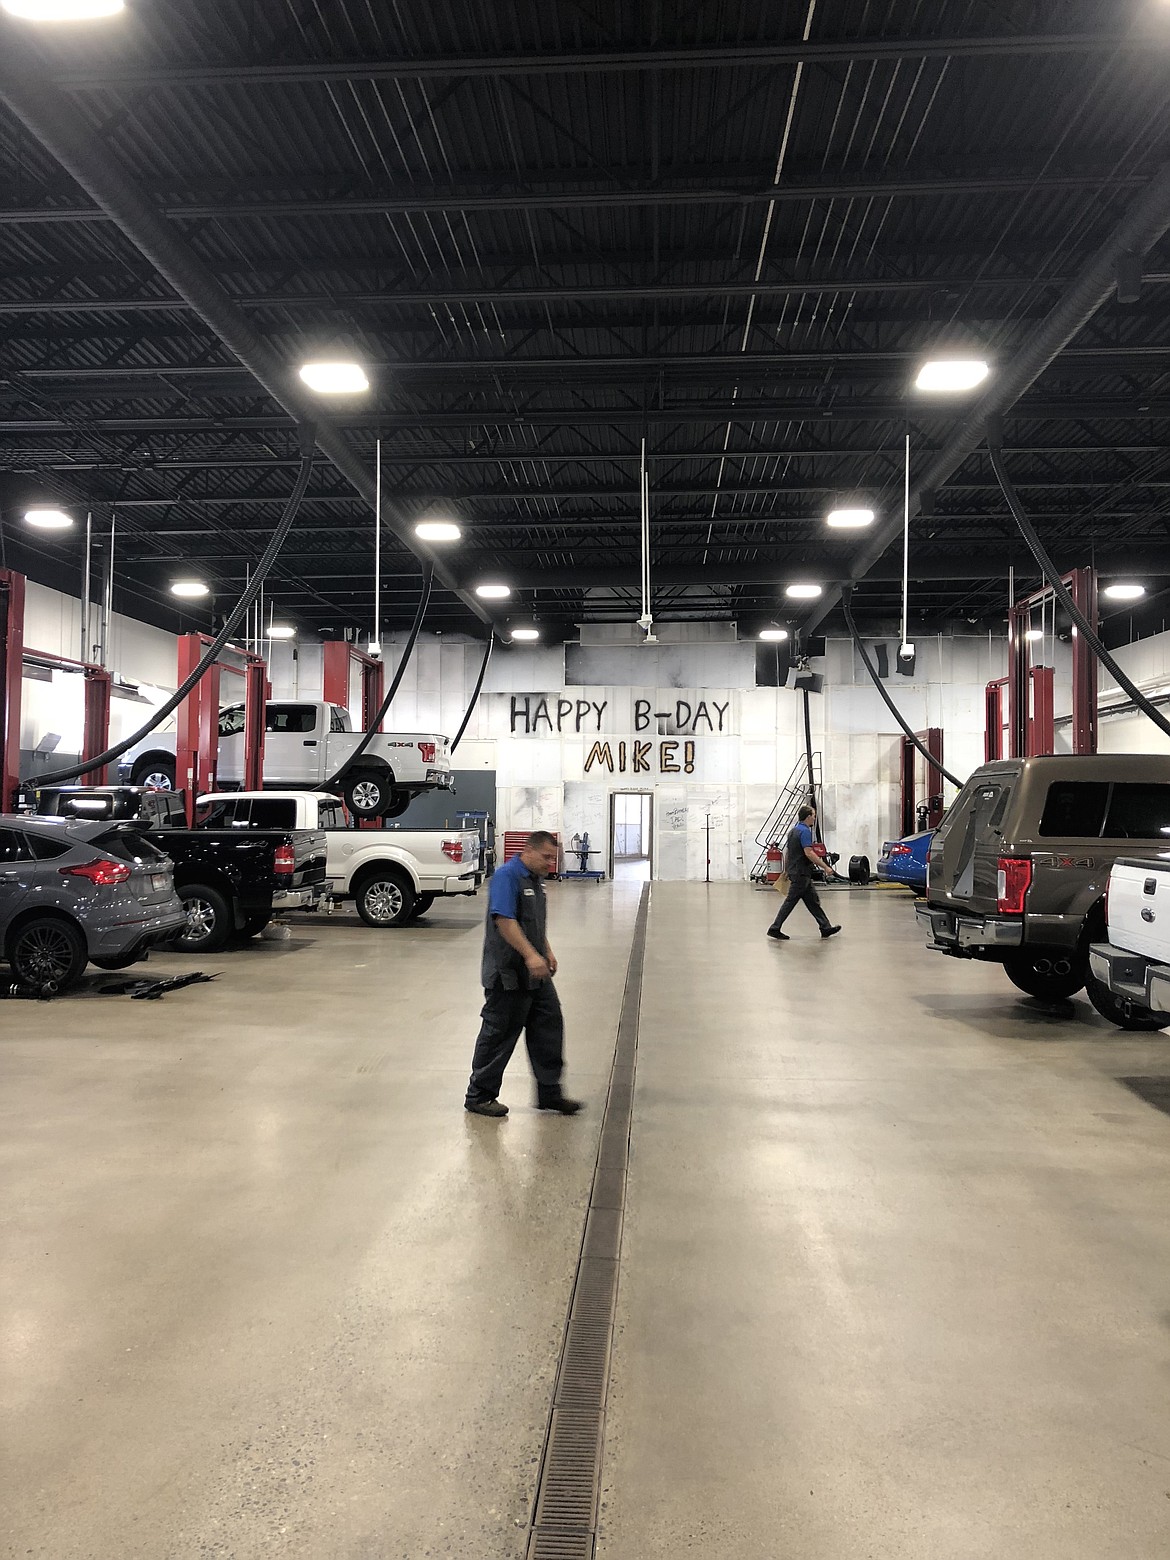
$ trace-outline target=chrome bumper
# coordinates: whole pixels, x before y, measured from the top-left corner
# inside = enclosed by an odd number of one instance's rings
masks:
[[[1150,960],[1144,955],[1128,952],[1108,943],[1090,944],[1089,962],[1092,975],[1116,995],[1149,1008],[1156,1013],[1170,1015],[1170,966]]]
[[[303,888],[278,891],[272,897],[272,907],[274,911],[279,910],[314,908],[323,900],[329,898],[332,894],[334,885],[330,879]]]
[[[973,957],[985,949],[991,952],[1018,947],[1022,944],[1024,929],[1022,918],[1009,919],[991,916],[977,916],[920,904],[915,907],[916,915],[926,931],[928,947],[958,956]]]

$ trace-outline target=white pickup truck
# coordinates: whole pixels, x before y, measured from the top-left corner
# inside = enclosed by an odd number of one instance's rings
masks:
[[[334,780],[363,738],[353,731],[348,710],[322,701],[282,700],[266,703],[264,778],[265,787],[335,791],[358,818],[395,817],[403,813],[413,797],[428,790],[453,786],[448,738],[434,733],[377,733],[351,767]],[[123,783],[168,790],[186,783],[184,776],[176,779],[176,732],[158,731],[126,752],[117,766]],[[227,787],[244,780],[244,706],[236,703],[220,711],[216,784]]]
[[[426,913],[438,897],[475,895],[483,879],[480,838],[476,830],[360,830],[348,826],[343,808],[331,793],[266,790],[262,792],[221,792],[199,797],[195,826],[218,829],[283,828],[324,832],[326,841],[326,876],[332,880],[333,898],[352,898],[359,915],[370,927],[399,927]]]
[[[1110,870],[1106,897],[1107,941],[1090,944],[1087,992],[1098,1012],[1125,1030],[1158,1030],[1170,1025],[1170,861],[1119,858]]]

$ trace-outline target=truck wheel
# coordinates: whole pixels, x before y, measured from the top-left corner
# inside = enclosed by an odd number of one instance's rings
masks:
[[[267,914],[258,914],[245,919],[240,935],[244,939],[252,938],[258,935],[270,924],[271,916]]]
[[[187,925],[174,937],[173,946],[179,951],[197,953],[217,952],[224,947],[235,929],[232,913],[227,900],[219,890],[206,885],[188,884],[176,890],[187,917]]]
[[[52,915],[37,915],[20,925],[8,941],[7,956],[12,973],[20,984],[35,988],[52,988],[58,992],[76,983],[89,960],[86,938],[74,923]]]
[[[343,797],[348,810],[358,818],[372,818],[384,816],[393,794],[388,780],[379,771],[363,771],[344,781]]]
[[[406,879],[391,868],[372,868],[359,882],[354,891],[355,906],[362,920],[371,927],[384,928],[400,926],[410,920],[416,901],[414,890]]]
[[[1003,968],[1009,979],[1021,990],[1032,996],[1051,1001],[1061,1000],[1073,997],[1085,985],[1087,974],[1087,961],[1077,953],[1069,954],[1057,949],[1050,950],[1037,949],[1014,952],[1005,957]]]
[[[1100,1015],[1121,1029],[1131,1031],[1153,1031],[1162,1029],[1170,1023],[1170,1018],[1156,1013],[1144,1005],[1118,995],[1090,973],[1086,981],[1086,993],[1091,1003]]]
[[[165,791],[175,790],[176,774],[176,765],[174,760],[162,756],[140,760],[131,772],[131,783],[136,786]]]
[[[415,902],[410,919],[415,920],[426,914],[430,909],[438,896],[434,893],[423,893],[418,896]]]

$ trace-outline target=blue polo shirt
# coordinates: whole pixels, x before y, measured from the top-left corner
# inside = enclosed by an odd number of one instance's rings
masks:
[[[527,870],[520,856],[516,855],[502,865],[490,879],[482,965],[482,984],[486,990],[498,984],[509,990],[529,989],[533,984],[521,955],[506,942],[495,923],[494,917],[498,916],[517,921],[526,938],[541,954],[547,948],[547,904],[541,879]]]

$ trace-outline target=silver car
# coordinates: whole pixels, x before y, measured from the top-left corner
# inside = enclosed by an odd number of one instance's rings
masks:
[[[187,923],[183,908],[174,891],[171,859],[132,825],[58,817],[30,817],[0,814],[0,947],[17,981],[29,986],[61,989],[77,981],[89,960],[106,970],[122,968],[140,959],[151,946],[170,937]]]

